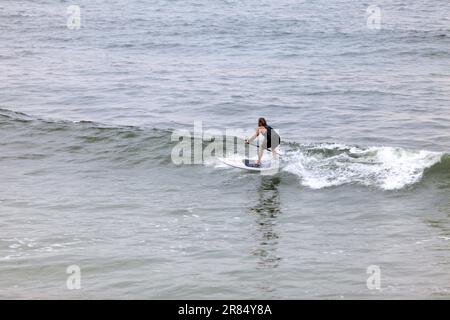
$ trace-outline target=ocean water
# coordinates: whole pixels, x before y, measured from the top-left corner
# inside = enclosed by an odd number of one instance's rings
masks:
[[[69,1],[35,0],[2,0],[0,8],[0,298],[129,299],[242,299],[333,299],[450,298],[450,22],[448,1],[437,0],[357,2],[353,1],[249,0],[174,1],[146,0],[77,1],[81,11],[81,29],[67,28]],[[283,136],[280,171],[269,177],[225,166],[215,155],[198,164],[174,164],[171,154],[177,144],[172,135],[182,129],[194,134],[194,121],[201,122],[204,129],[254,129],[261,115]],[[69,290],[67,267],[76,265],[81,271],[81,289]],[[367,27],[369,5],[378,5],[381,13],[379,29]],[[380,286],[374,289],[370,281],[373,268],[380,270]]]

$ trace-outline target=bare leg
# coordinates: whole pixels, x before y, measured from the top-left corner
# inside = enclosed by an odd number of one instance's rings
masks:
[[[267,142],[268,141],[264,140],[258,150],[258,157],[257,164],[261,164],[261,160],[263,156],[264,152],[265,149],[266,151],[267,146]]]
[[[261,163],[261,159],[262,159],[264,152],[264,150],[261,146],[258,150],[258,158],[257,163],[259,164]]]

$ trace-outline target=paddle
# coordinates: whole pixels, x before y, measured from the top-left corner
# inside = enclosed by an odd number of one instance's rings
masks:
[[[251,143],[247,141],[249,140],[245,139],[244,142],[245,143],[249,145],[255,146],[255,147],[259,148],[261,147],[257,144]],[[277,150],[275,150],[275,153],[279,156],[283,155]],[[272,151],[271,149],[270,147],[270,151]]]

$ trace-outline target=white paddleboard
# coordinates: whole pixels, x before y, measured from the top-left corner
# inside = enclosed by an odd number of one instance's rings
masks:
[[[221,161],[227,165],[237,168],[252,171],[256,171],[258,172],[274,170],[278,169],[277,161],[266,160],[266,161],[263,160],[260,166],[256,166],[256,160],[254,159],[242,158],[220,158]]]

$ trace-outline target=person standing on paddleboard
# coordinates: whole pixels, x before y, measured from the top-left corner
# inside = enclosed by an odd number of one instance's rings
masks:
[[[263,156],[264,150],[266,149],[272,152],[273,160],[277,154],[275,150],[281,142],[280,136],[278,134],[271,126],[267,125],[265,118],[258,118],[258,126],[254,135],[250,138],[245,140],[245,143],[248,144],[257,138],[261,133],[264,137],[264,140],[258,150],[258,159],[256,162],[257,166],[261,164],[261,160]]]

